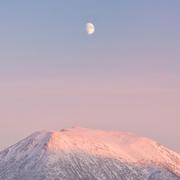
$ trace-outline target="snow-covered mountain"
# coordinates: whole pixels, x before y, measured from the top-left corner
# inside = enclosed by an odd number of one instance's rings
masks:
[[[41,131],[33,134],[14,145],[8,148],[0,153],[0,180],[172,180],[180,180],[180,155],[164,147],[156,142],[146,138],[137,136],[131,133],[119,132],[109,132],[80,128],[73,128],[71,129],[66,129],[59,131]]]

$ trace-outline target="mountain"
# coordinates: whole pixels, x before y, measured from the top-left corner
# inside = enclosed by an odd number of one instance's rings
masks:
[[[168,149],[156,142],[152,140],[129,133],[123,132],[109,132],[80,128],[73,128],[69,129],[64,129],[60,131],[42,131],[36,132],[12,146],[6,149],[0,153],[0,180],[180,180],[180,155]]]

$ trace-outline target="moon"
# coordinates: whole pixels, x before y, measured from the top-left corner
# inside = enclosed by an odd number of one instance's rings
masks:
[[[91,35],[95,33],[95,27],[93,23],[89,22],[86,24],[86,30],[89,35]]]

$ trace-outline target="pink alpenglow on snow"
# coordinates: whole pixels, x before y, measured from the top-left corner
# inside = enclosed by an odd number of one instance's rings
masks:
[[[26,180],[38,180],[45,179],[52,180],[56,179],[71,180],[77,179],[78,180],[96,180],[100,179],[109,180],[116,180],[120,179],[127,180],[131,179],[135,180],[137,179],[142,180],[149,179],[153,180],[157,179],[168,180],[176,180],[180,179],[180,155],[166,148],[155,141],[126,132],[110,132],[81,128],[72,128],[70,129],[64,129],[60,131],[40,131],[33,134],[14,145],[8,148],[0,153],[0,179],[10,180],[26,178]]]

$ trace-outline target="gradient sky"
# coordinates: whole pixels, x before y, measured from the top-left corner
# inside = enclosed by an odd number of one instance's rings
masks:
[[[10,1],[0,1],[0,149],[8,146],[37,130],[46,129],[53,129],[57,130],[68,127],[77,126],[110,130],[128,131],[152,138],[180,153],[180,31],[180,0],[154,0],[149,1],[141,0],[125,0],[101,1],[93,0],[89,1],[79,0],[33,0],[29,1],[17,0]],[[88,36],[84,29],[87,21],[92,21],[96,27],[96,33],[92,36]]]

